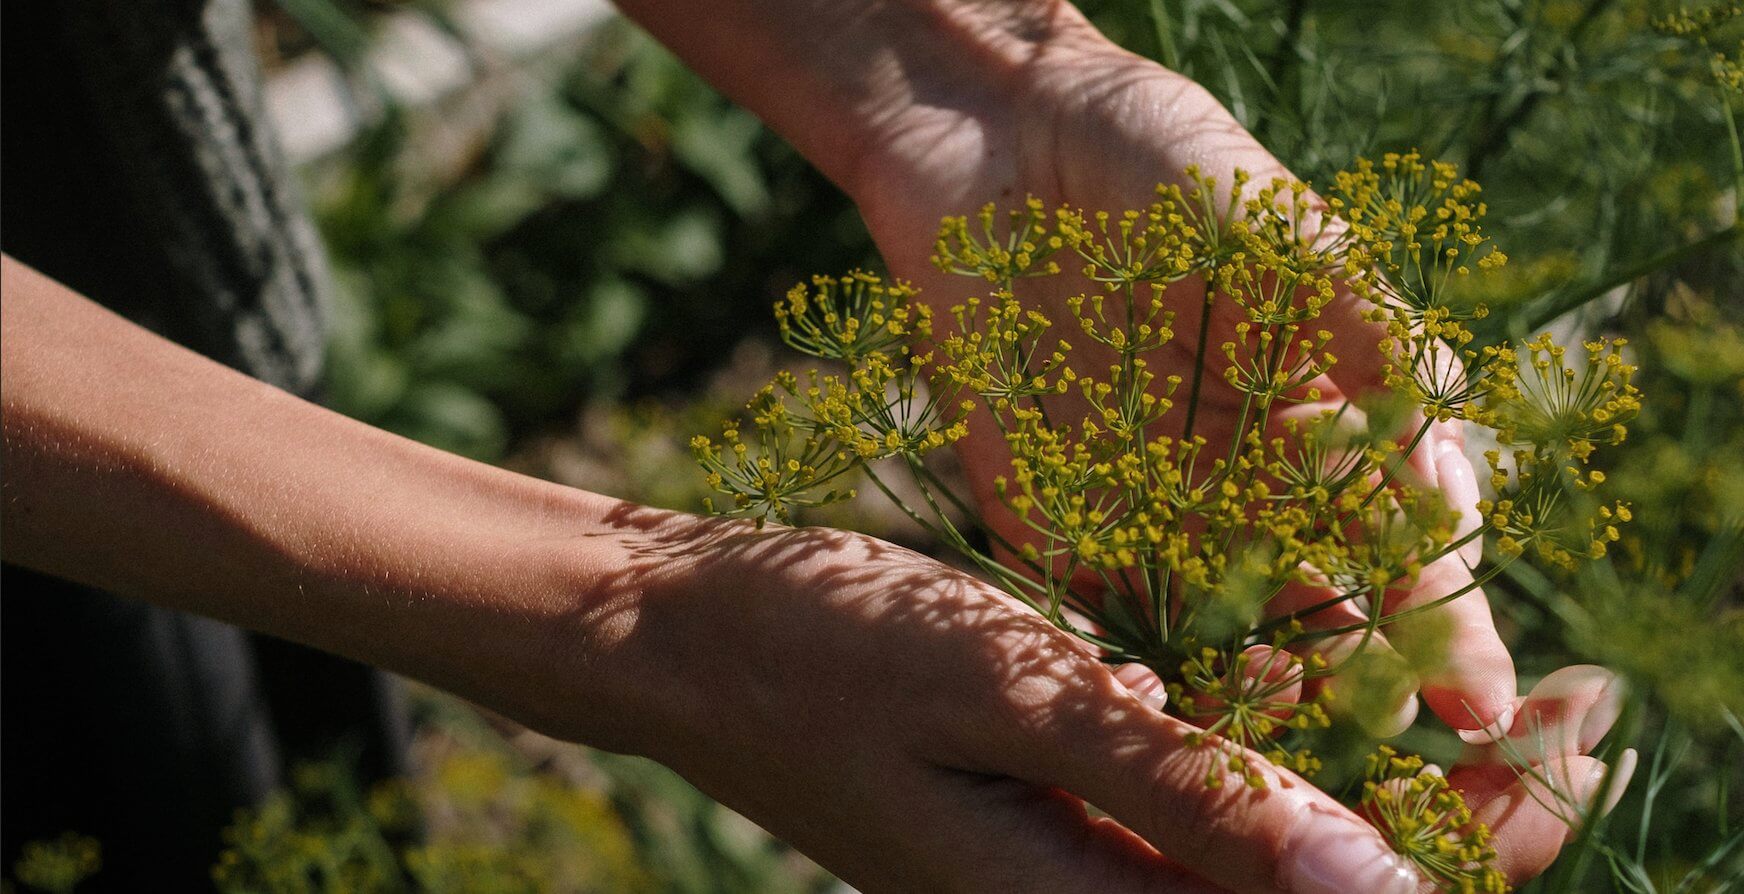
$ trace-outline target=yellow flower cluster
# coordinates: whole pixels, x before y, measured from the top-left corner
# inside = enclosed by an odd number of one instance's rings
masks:
[[[1438,773],[1428,770],[1419,756],[1400,756],[1394,749],[1384,745],[1368,758],[1362,805],[1372,822],[1398,853],[1410,860],[1422,874],[1442,889],[1467,893],[1508,891],[1504,875],[1490,864],[1496,856],[1487,826],[1474,820],[1461,795]]]
[[[912,288],[861,271],[796,286],[775,309],[787,344],[842,369],[779,377],[747,407],[755,438],[728,424],[722,442],[693,442],[712,487],[730,496],[737,514],[788,521],[795,510],[847,496],[846,477],[863,476],[1003,588],[1103,651],[1109,663],[1143,662],[1169,686],[1172,711],[1201,725],[1205,742],[1233,743],[1207,776],[1263,780],[1241,757],[1247,747],[1306,773],[1318,763],[1302,749],[1302,731],[1329,722],[1325,704],[1297,698],[1303,683],[1339,672],[1362,648],[1331,663],[1313,657],[1312,641],[1335,633],[1365,632],[1464,595],[1525,552],[1564,566],[1601,553],[1629,517],[1628,506],[1598,499],[1604,476],[1589,464],[1594,449],[1620,441],[1640,404],[1623,340],[1593,341],[1575,366],[1549,338],[1479,345],[1470,324],[1487,313],[1459,283],[1497,269],[1506,259],[1483,235],[1480,189],[1449,166],[1406,152],[1338,174],[1322,202],[1301,182],[1219,184],[1193,170],[1191,191],[1164,184],[1145,208],[1116,212],[1061,207],[1050,213],[1035,199],[1013,212],[945,220],[934,248],[938,269],[980,280],[984,290],[948,306],[942,334]],[[993,482],[996,497],[1021,524],[1022,537],[988,532],[993,549],[959,531],[942,507],[977,512],[922,462],[925,453],[963,438],[971,410],[1005,440],[1011,468]],[[1491,456],[1493,493],[1477,506],[1447,507],[1441,495],[1417,487],[1405,461],[1436,422],[1455,418],[1492,429],[1506,449]],[[1327,313],[1337,300],[1366,300],[1368,321],[1384,330],[1378,363],[1394,396],[1305,413],[1290,407],[1325,400],[1323,383],[1339,361],[1333,350],[1375,351],[1374,341],[1339,342],[1364,326]],[[1492,536],[1500,560],[1458,589],[1388,612],[1388,592],[1413,585],[1424,566]],[[891,460],[913,478],[924,506],[898,501],[872,460]],[[1071,278],[1083,292],[1045,307],[1027,296],[1038,278]],[[1270,606],[1290,586],[1330,590],[1326,601],[1288,614]],[[1439,812],[1453,801],[1422,781],[1401,819]],[[1365,621],[1306,631],[1300,621],[1339,604]],[[1255,674],[1249,650],[1268,645],[1278,664]],[[1199,414],[1211,388],[1219,393],[1216,420]],[[1177,316],[1191,313],[1193,335],[1177,340]],[[1479,522],[1459,536],[1461,514]]]
[[[1481,502],[1477,508],[1499,534],[1498,549],[1505,554],[1518,554],[1532,546],[1541,559],[1572,570],[1582,558],[1601,558],[1620,536],[1619,525],[1630,520],[1631,511],[1625,503],[1600,501],[1595,494],[1605,480],[1603,472],[1588,465],[1596,448],[1622,443],[1627,434],[1627,424],[1641,408],[1640,392],[1631,381],[1636,368],[1624,360],[1625,339],[1600,339],[1584,344],[1585,356],[1578,369],[1567,366],[1565,348],[1542,336],[1525,342],[1523,357],[1508,345],[1492,350],[1485,374],[1489,384],[1483,409],[1476,416],[1495,429],[1499,443],[1516,446],[1505,465],[1501,450],[1488,453],[1492,487],[1501,497]]]
[[[784,340],[797,350],[815,356],[836,358],[851,363],[859,359],[898,348],[909,338],[931,335],[930,308],[913,303],[914,289],[904,283],[885,283],[876,275],[863,271],[852,271],[843,277],[814,276],[809,288],[804,283],[795,286],[774,308]]]
[[[1206,785],[1212,788],[1221,788],[1224,770],[1256,788],[1265,788],[1264,777],[1246,761],[1245,750],[1262,753],[1272,763],[1308,777],[1320,769],[1320,761],[1304,750],[1279,747],[1278,735],[1285,730],[1305,730],[1330,725],[1330,718],[1320,700],[1301,700],[1297,694],[1309,670],[1324,670],[1326,662],[1316,654],[1305,660],[1280,650],[1244,651],[1231,658],[1209,646],[1182,663],[1182,682],[1168,684],[1170,697],[1180,715],[1203,724],[1202,731],[1191,734],[1190,743],[1197,746],[1213,743],[1226,745],[1207,772]]]
[[[1680,8],[1668,15],[1653,21],[1655,29],[1665,34],[1685,39],[1707,54],[1712,75],[1722,89],[1735,93],[1744,93],[1744,36],[1740,36],[1737,29],[1728,27],[1744,21],[1744,3],[1720,3],[1699,9]]]
[[[1485,305],[1460,301],[1460,279],[1502,266],[1507,258],[1482,235],[1480,224],[1486,210],[1476,183],[1460,179],[1451,164],[1424,161],[1415,153],[1386,155],[1378,167],[1365,161],[1338,176],[1328,205],[1350,223],[1344,234],[1344,271],[1353,290],[1372,305],[1368,318],[1386,326],[1387,336],[1380,345],[1386,356],[1385,376],[1388,386],[1411,397],[1426,414],[1440,420],[1467,418],[1467,409],[1484,394],[1485,379],[1467,375],[1464,366],[1474,336],[1468,324],[1487,315]]]

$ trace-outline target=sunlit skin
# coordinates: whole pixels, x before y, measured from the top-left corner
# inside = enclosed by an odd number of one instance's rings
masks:
[[[157,603],[234,621],[417,676],[552,735],[660,759],[866,891],[1331,891],[1400,883],[1384,841],[1348,809],[1254,756],[1269,785],[1207,791],[1189,725],[1155,711],[1068,636],[997,590],[931,561],[856,534],[750,526],[637,507],[469,462],[339,417],[163,342],[7,258],[3,280],[4,538],[6,559]],[[948,295],[925,260],[938,218],[1029,193],[1089,207],[1118,207],[1195,163],[1209,173],[1278,168],[1199,87],[1111,47],[1062,4],[626,3],[626,8],[703,74],[771,123],[857,200],[897,275]],[[1561,846],[1568,826],[1493,774],[1468,790],[1475,814],[1493,828],[1498,868],[1517,881],[1543,870]],[[1514,706],[1513,673],[1479,598],[1456,615],[1469,665],[1428,695],[1471,703],[1482,723]],[[1605,682],[1592,678],[1564,696],[1575,749],[1593,747],[1588,728],[1607,728]],[[1464,494],[1455,432],[1439,430],[1421,468],[1453,496]],[[979,482],[1005,459],[973,444],[965,454]],[[1340,389],[1370,387],[1380,374],[1355,362]],[[1591,800],[1599,781],[1573,773],[1572,798]],[[1194,325],[1198,296],[1184,295],[1181,327]],[[1347,336],[1379,338],[1352,314]],[[1502,765],[1476,754],[1472,772]]]

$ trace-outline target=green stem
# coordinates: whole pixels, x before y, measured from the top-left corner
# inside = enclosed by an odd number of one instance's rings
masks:
[[[1396,461],[1393,462],[1381,480],[1360,505],[1357,511],[1367,508],[1389,485],[1417,448],[1432,426],[1432,419],[1426,418]],[[1342,523],[1348,523],[1355,514],[1354,512],[1343,518]]]
[[[1189,402],[1182,440],[1186,441],[1191,439],[1194,432],[1202,385],[1214,291],[1208,276],[1205,299],[1198,331],[1193,374]]]
[[[971,507],[933,472],[917,459],[910,462],[911,470],[940,493],[960,512],[967,518],[976,519],[980,517],[978,512]],[[1021,553],[1019,549],[991,527],[983,524],[982,529],[993,542],[1021,559]],[[1040,567],[1023,560],[1040,574]]]
[[[1181,63],[1178,48],[1174,38],[1172,25],[1162,0],[1150,0],[1149,7],[1151,21],[1156,35],[1163,65],[1172,70],[1179,71]]]
[[[1455,552],[1465,545],[1480,538],[1492,528],[1487,522],[1458,539],[1450,542],[1441,548],[1421,558],[1421,562],[1425,565],[1430,564]],[[1464,511],[1476,511],[1475,506]]]
[[[1684,448],[1693,456],[1706,455],[1702,446],[1710,429],[1710,418],[1712,414],[1714,394],[1711,386],[1704,384],[1693,385],[1689,394],[1683,436]]]
[[[1739,128],[1729,99],[1722,91],[1721,106],[1724,114],[1732,157],[1735,205],[1735,219],[1744,220],[1744,143],[1741,143]]]
[[[1286,627],[1295,622],[1352,600],[1369,592],[1366,588],[1360,588],[1320,602],[1312,606],[1269,619],[1254,626],[1249,636],[1267,633]]]
[[[1672,266],[1736,239],[1744,234],[1744,224],[1736,219],[1731,226],[1684,245],[1664,251],[1648,259],[1621,269],[1576,291],[1554,297],[1528,319],[1527,331],[1538,331],[1556,319],[1600,297],[1614,289],[1632,282],[1644,276]]]
[[[898,497],[869,467],[865,475],[885,496],[888,500],[909,518],[933,536],[945,542],[972,562],[994,576],[1002,588],[1044,616],[1048,612],[1021,590],[1024,585],[1041,591],[1042,585],[1007,567],[970,546],[954,528],[943,529],[923,518]]]

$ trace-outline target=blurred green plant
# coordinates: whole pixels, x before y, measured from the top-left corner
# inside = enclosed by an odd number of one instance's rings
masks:
[[[290,784],[256,809],[241,812],[225,834],[226,849],[213,871],[220,891],[281,894],[312,892],[572,892],[690,894],[814,894],[832,882],[829,876],[743,819],[731,814],[671,773],[648,762],[580,750],[522,732],[507,740],[464,703],[420,687],[413,695],[424,721],[417,748],[419,768],[410,775],[361,790],[344,758],[298,767]]]
[[[396,891],[467,892],[629,892],[654,890],[651,878],[639,863],[628,833],[604,799],[591,792],[516,765],[505,750],[461,750],[440,757],[427,775],[386,783],[367,792],[358,791],[342,761],[298,767],[292,785],[257,809],[243,812],[225,834],[226,848],[213,872],[218,889],[225,892]]]
[[[592,37],[579,59],[555,78],[533,78],[457,178],[445,178],[408,163],[422,123],[413,111],[392,111],[354,147],[311,173],[316,210],[341,285],[326,379],[328,404],[360,419],[468,456],[496,460],[518,439],[566,419],[586,400],[684,388],[742,338],[768,284],[796,263],[855,263],[870,242],[847,201],[748,113],[731,105],[640,32],[616,21]]]
[[[29,842],[24,845],[19,858],[12,868],[12,879],[27,890],[46,892],[50,894],[71,894],[85,881],[100,871],[102,864],[102,853],[99,841],[74,832],[68,832],[55,839]],[[12,881],[4,883],[4,890],[14,891]]]

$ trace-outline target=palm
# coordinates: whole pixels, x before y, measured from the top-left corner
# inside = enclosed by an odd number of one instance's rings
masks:
[[[1040,62],[1015,113],[983,114],[974,109],[932,110],[924,121],[896,135],[882,162],[895,170],[866,172],[872,187],[860,204],[895,276],[911,280],[937,311],[980,291],[978,282],[942,274],[929,261],[930,240],[942,216],[967,213],[990,201],[1015,206],[1029,196],[1093,211],[1139,208],[1151,202],[1158,182],[1184,184],[1190,164],[1227,184],[1238,167],[1263,180],[1288,173],[1200,87],[1149,62],[1111,48]],[[1175,313],[1175,339],[1147,361],[1159,380],[1172,375],[1192,384],[1200,367],[1198,331],[1206,304],[1203,286],[1195,279],[1173,285],[1164,298]],[[962,454],[984,516],[1003,534],[1018,536],[1022,530],[997,502],[988,483],[1006,469],[1010,458],[995,426],[972,423]],[[1212,368],[1202,375],[1193,428],[1220,455],[1234,436],[1243,397]],[[1071,274],[1022,282],[1019,298],[1043,308],[1056,322],[1067,318],[1066,299],[1094,288],[1081,277]],[[1216,347],[1234,337],[1235,318],[1215,303],[1207,329],[1208,359],[1221,359]],[[1085,405],[1075,393],[1049,399],[1053,418],[1084,418]],[[1116,361],[1115,353],[1080,344],[1075,362],[1092,371]],[[1187,415],[1178,410],[1163,419],[1161,434],[1181,434]],[[1323,397],[1338,399],[1335,386],[1323,382]],[[1353,314],[1344,321],[1349,329],[1363,325]],[[901,184],[900,189],[880,190],[877,184]]]
[[[895,276],[911,280],[937,310],[978,292],[978,283],[941,273],[929,263],[932,237],[942,216],[968,213],[988,202],[1015,206],[1028,195],[1093,211],[1145,207],[1159,182],[1185,184],[1190,165],[1226,185],[1239,168],[1261,183],[1290,174],[1204,90],[1186,79],[1109,45],[1056,50],[1023,71],[1018,98],[934,107],[909,117],[855,177],[860,207]],[[1231,302],[1206,302],[1202,285],[1187,279],[1164,295],[1175,312],[1175,340],[1147,361],[1155,374],[1201,382],[1193,431],[1216,447],[1228,448],[1240,418],[1241,395],[1220,377],[1218,345],[1235,338]],[[1442,607],[1459,640],[1448,644],[1455,660],[1424,684],[1424,694],[1435,713],[1462,730],[1503,718],[1515,699],[1513,662],[1497,636],[1481,591]],[[1359,304],[1347,296],[1327,307],[1316,324],[1334,333],[1331,349],[1341,360],[1318,385],[1324,403],[1380,385],[1379,335],[1362,318]],[[1009,454],[994,424],[973,419],[960,451],[983,518],[1009,541],[1028,534],[997,500],[991,482],[1009,468]],[[1470,466],[1458,452],[1459,431],[1451,426],[1438,429],[1411,460],[1422,481],[1441,488],[1468,513],[1478,497]],[[1056,321],[1068,318],[1066,299],[1092,287],[1074,274],[1021,282],[1020,298],[1043,308]],[[1419,594],[1446,593],[1471,579],[1463,564],[1450,556],[1425,573]],[[1049,400],[1052,418],[1084,418],[1070,393]],[[1199,326],[1207,305],[1210,369],[1199,371]],[[1160,433],[1179,434],[1188,415],[1179,408],[1164,417]],[[1078,345],[1079,362],[1092,370],[1114,360],[1112,351],[1100,358]],[[1309,620],[1328,627],[1348,621],[1324,613]],[[1397,722],[1409,724],[1416,702],[1401,704]]]

